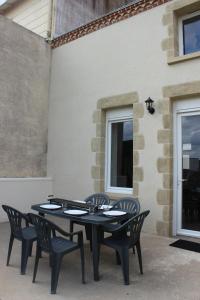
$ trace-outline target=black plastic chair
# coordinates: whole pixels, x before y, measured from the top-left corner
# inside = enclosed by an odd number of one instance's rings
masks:
[[[114,249],[117,253],[118,254],[117,259],[118,264],[120,264],[121,262],[123,274],[124,280],[124,284],[127,285],[129,284],[129,249],[134,247],[135,246],[136,246],[141,274],[143,274],[142,259],[140,243],[140,235],[144,220],[150,212],[151,211],[147,210],[138,215],[133,217],[117,228],[115,229],[111,229],[110,232],[113,235],[105,239],[102,241],[102,245],[103,244]]]
[[[83,236],[82,231],[72,233],[68,233],[64,231],[59,227],[57,225],[42,217],[34,214],[29,214],[30,217],[35,227],[38,236],[36,254],[34,270],[33,277],[33,282],[35,282],[36,275],[38,267],[39,260],[41,256],[41,251],[49,253],[49,258],[51,270],[51,294],[56,294],[57,287],[60,269],[62,259],[64,255],[80,248],[81,263],[82,273],[82,283],[85,283],[85,268],[84,255],[83,240]],[[76,235],[78,240],[77,243],[70,240],[70,237]],[[67,239],[63,237],[69,238]]]
[[[85,201],[88,204],[90,204],[94,206],[105,205],[109,205],[110,201],[109,197],[106,194],[102,193],[95,193],[86,198]],[[86,236],[87,240],[90,240],[90,247],[91,245],[91,235],[92,237],[91,230],[91,226],[90,224],[86,224],[85,227]],[[73,226],[75,223],[81,225],[83,225],[82,224],[75,221],[70,221],[70,232],[73,232]]]
[[[125,197],[126,198],[122,198],[116,202],[115,203],[112,208],[111,210],[121,210],[131,214],[134,216],[139,214],[140,212],[140,204],[137,198]],[[120,224],[121,223],[115,224],[109,223],[111,224],[107,224],[103,227],[103,231],[102,235],[104,235],[104,232],[108,232],[111,230],[113,230],[119,228]],[[135,250],[133,246],[133,252],[135,255]],[[122,221],[121,225],[123,223]],[[119,255],[117,254],[116,254],[117,256]]]
[[[7,213],[10,225],[11,232],[10,233],[10,238],[8,251],[7,260],[7,266],[9,265],[12,248],[14,239],[16,239],[22,242],[21,259],[21,274],[24,275],[26,271],[26,268],[29,255],[31,255],[33,242],[36,241],[37,237],[35,229],[33,226],[29,226],[30,221],[28,217],[28,215],[24,214],[12,207],[6,205],[2,205],[2,207],[6,213]]]
[[[140,212],[140,204],[137,198],[125,197],[126,198],[121,198],[121,199],[114,203],[113,208],[112,206],[111,210],[119,210],[126,211],[126,212],[131,214],[134,216],[139,214]],[[104,232],[108,232],[112,229],[117,229],[119,226],[119,224],[115,224],[109,223],[104,226],[103,229]]]
[[[125,197],[126,198],[122,198],[113,204],[112,210],[122,210],[131,213],[135,215],[139,213],[140,209],[140,204],[137,198]]]
[[[109,205],[110,201],[110,198],[104,193],[96,193],[94,194],[93,194],[89,196],[85,199],[85,201],[87,204],[91,204],[96,206],[103,205]]]

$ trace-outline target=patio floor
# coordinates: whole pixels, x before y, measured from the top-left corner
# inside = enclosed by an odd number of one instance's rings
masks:
[[[101,249],[100,272],[101,279],[98,283],[93,281],[92,274],[91,256],[88,243],[85,247],[86,263],[86,276],[87,284],[81,285],[79,252],[68,255],[64,258],[59,280],[57,295],[50,295],[50,271],[47,256],[43,256],[39,265],[36,283],[32,285],[32,276],[34,257],[30,258],[28,263],[27,274],[23,276],[19,274],[20,250],[19,243],[15,241],[12,254],[10,267],[5,267],[9,235],[9,227],[8,223],[0,224],[0,300],[16,300],[27,299],[31,300],[61,299],[82,299],[93,300],[106,299],[113,300],[132,299],[140,300],[144,299],[161,300],[169,299],[192,300],[200,300],[200,254],[167,246],[175,239],[164,238],[151,235],[143,234],[141,242],[142,247],[143,259],[144,275],[140,275],[137,258],[130,252],[130,286],[124,286],[123,284],[121,268],[115,264],[115,256],[113,251],[104,247]]]

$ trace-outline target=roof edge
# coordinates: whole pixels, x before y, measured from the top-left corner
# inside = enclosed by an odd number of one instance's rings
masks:
[[[7,0],[6,3],[5,3],[0,6],[0,14],[2,14],[11,8],[15,7],[15,6],[21,2],[25,1],[23,0]]]

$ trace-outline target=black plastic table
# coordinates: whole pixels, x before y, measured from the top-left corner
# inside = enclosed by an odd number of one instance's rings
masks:
[[[108,217],[104,215],[103,216],[103,211],[99,211],[93,214],[88,213],[87,215],[78,216],[70,215],[69,215],[63,212],[67,208],[63,208],[55,210],[50,210],[41,208],[40,205],[46,203],[42,203],[40,204],[34,205],[33,204],[31,208],[36,211],[39,212],[40,215],[45,216],[45,213],[46,214],[66,219],[69,219],[75,221],[84,225],[87,224],[91,224],[92,230],[92,245],[93,267],[93,272],[94,280],[97,281],[99,280],[99,238],[98,234],[99,230],[98,231],[99,227],[104,225],[107,223],[111,223],[125,220],[131,217],[133,215],[127,214],[122,216],[114,217]],[[67,207],[68,210],[72,207]]]

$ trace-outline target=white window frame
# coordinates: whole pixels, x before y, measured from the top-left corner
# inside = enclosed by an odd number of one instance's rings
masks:
[[[197,11],[183,16],[178,19],[178,29],[179,45],[179,55],[181,55],[181,56],[193,54],[197,52],[200,52],[200,51],[192,52],[193,53],[184,54],[184,48],[183,31],[183,21],[194,17],[196,16],[200,16],[200,10]]]
[[[120,108],[122,109],[118,109],[107,111],[106,116],[106,143],[105,148],[106,146],[105,153],[105,191],[109,193],[131,194],[133,193],[133,188],[117,187],[113,187],[110,185],[111,179],[110,177],[111,173],[111,126],[112,124],[129,120],[133,120],[133,109],[131,108]]]
[[[186,229],[182,229],[182,214],[181,216],[182,208],[182,168],[182,162],[178,158],[178,154],[182,153],[181,139],[182,139],[180,132],[181,126],[181,120],[179,115],[195,115],[195,114],[199,115],[200,109],[200,100],[193,98],[188,98],[187,100],[183,100],[177,101],[173,104],[173,130],[174,135],[173,142],[174,147],[173,148],[173,234],[174,236],[178,235],[182,235],[192,237],[200,238],[200,232]]]

